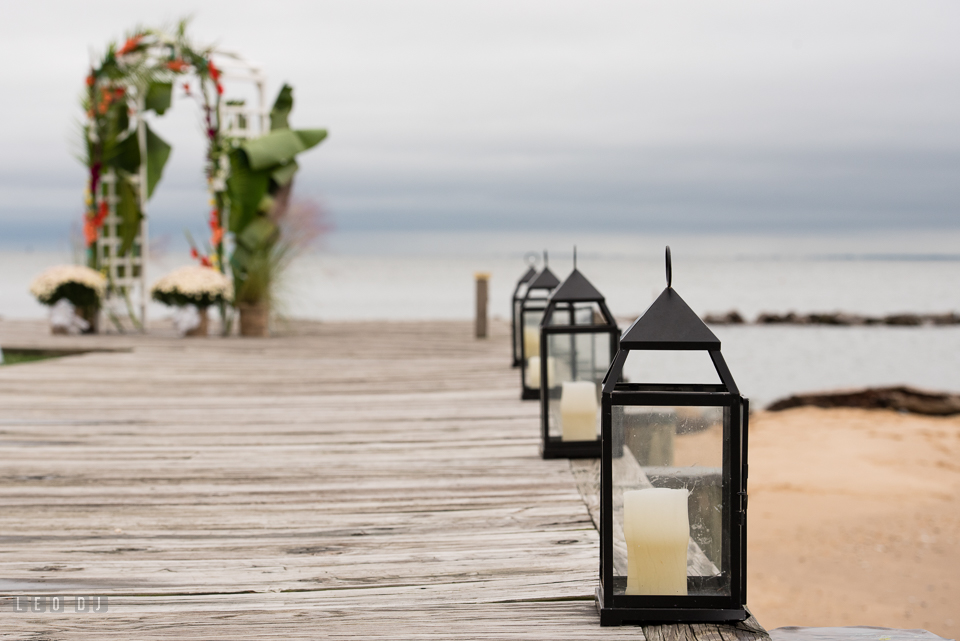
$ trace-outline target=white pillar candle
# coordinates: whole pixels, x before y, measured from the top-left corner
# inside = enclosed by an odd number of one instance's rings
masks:
[[[529,388],[540,388],[541,378],[540,356],[533,356],[527,359],[526,374],[526,386]],[[556,377],[555,374],[555,361],[554,357],[548,357],[547,362],[547,378],[548,386],[552,386]]]
[[[597,419],[598,409],[596,384],[590,381],[567,381],[562,383],[560,406],[561,440],[566,441],[591,441],[596,440],[597,432]]]
[[[540,351],[540,334],[539,327],[525,326],[523,331],[524,351],[524,355],[528,358],[539,355]]]
[[[624,533],[628,554],[627,595],[687,595],[687,550],[689,542],[688,491],[684,489],[651,488],[623,492],[624,506],[623,515]]]

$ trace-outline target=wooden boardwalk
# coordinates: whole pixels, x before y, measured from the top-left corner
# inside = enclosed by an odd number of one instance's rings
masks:
[[[0,321],[0,347],[106,348],[114,350],[0,368],[0,524],[0,639],[337,639],[644,639],[643,628],[600,628],[592,594],[597,584],[598,536],[567,461],[538,458],[538,404],[518,401],[517,373],[508,366],[508,327],[494,322],[490,340],[473,340],[471,323],[294,323],[273,339],[177,339],[161,330],[146,336],[51,337],[41,323]],[[14,612],[14,595],[108,595],[108,613],[30,613]],[[720,641],[745,634],[699,625],[697,636]],[[646,631],[652,639],[677,638],[667,626]]]

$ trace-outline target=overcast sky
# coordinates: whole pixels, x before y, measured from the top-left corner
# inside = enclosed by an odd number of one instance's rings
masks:
[[[5,241],[61,237],[82,212],[83,168],[74,158],[78,101],[91,50],[98,52],[137,24],[159,25],[192,13],[195,40],[218,43],[262,64],[271,81],[271,98],[284,80],[295,86],[294,127],[328,127],[330,138],[302,159],[297,192],[321,200],[340,230],[564,229],[652,231],[758,230],[771,232],[960,227],[960,3],[944,1],[649,2],[477,1],[212,2],[42,1],[5,4],[0,29],[0,83],[4,87],[0,115],[0,233]],[[203,145],[195,104],[182,100],[154,126],[175,148],[150,209],[153,231],[178,235],[185,226],[201,231],[207,205],[202,174]]]

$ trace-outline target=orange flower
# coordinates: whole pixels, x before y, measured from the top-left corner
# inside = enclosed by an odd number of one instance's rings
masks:
[[[186,62],[180,58],[176,60],[172,60],[166,63],[167,68],[177,73],[181,73],[188,66]]]
[[[143,36],[139,34],[137,34],[126,41],[122,48],[118,51],[117,55],[125,55],[132,52],[137,49]]]
[[[183,88],[184,91],[188,96],[192,94],[191,93],[190,84],[188,83],[184,83]]]
[[[95,80],[94,76],[91,74],[86,77],[86,84],[88,87],[93,86]]]
[[[99,206],[98,212],[93,218],[94,225],[98,228],[102,226],[105,219],[109,213],[109,208],[108,204],[104,201],[102,201]]]
[[[84,223],[84,234],[87,246],[91,246],[96,240],[98,235],[96,226],[91,218],[87,217]]]
[[[223,229],[220,224],[220,212],[216,209],[212,209],[208,223],[211,230],[211,244],[215,247],[219,245],[223,238]]]

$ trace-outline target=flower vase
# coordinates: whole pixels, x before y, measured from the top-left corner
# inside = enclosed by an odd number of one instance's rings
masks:
[[[269,306],[264,302],[256,303],[239,303],[237,306],[239,311],[240,321],[240,335],[247,337],[266,337],[268,334],[268,328]]]
[[[99,334],[99,326],[100,310],[99,306],[95,305],[94,306],[82,307],[77,308],[77,315],[85,321],[88,325],[86,329],[81,330],[82,334]]]
[[[184,336],[189,337],[207,337],[209,333],[209,318],[207,312],[207,307],[202,307],[197,309],[199,316],[199,324],[195,327],[185,332]]]

